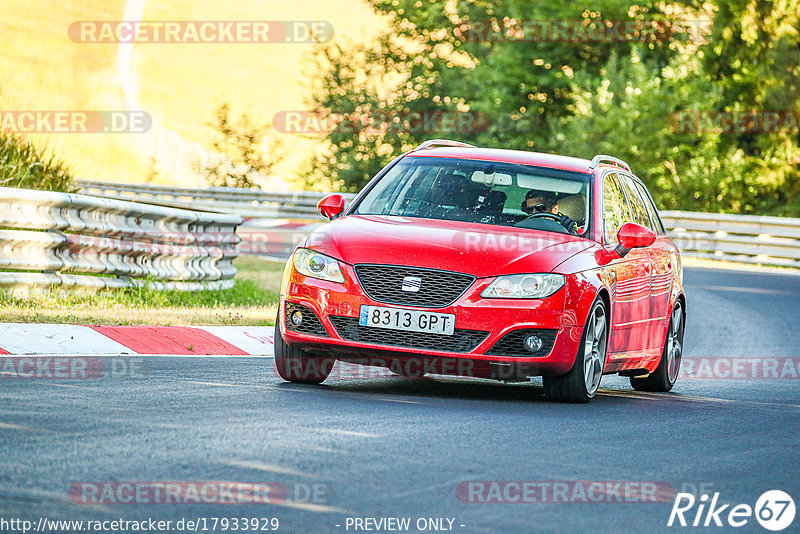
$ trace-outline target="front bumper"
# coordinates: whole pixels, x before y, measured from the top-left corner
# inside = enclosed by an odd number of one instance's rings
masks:
[[[583,326],[576,323],[576,313],[564,310],[569,284],[547,299],[483,299],[480,294],[494,278],[479,278],[450,306],[428,310],[455,315],[456,335],[424,334],[357,327],[361,305],[373,305],[420,310],[427,308],[389,304],[371,299],[359,285],[353,267],[340,262],[345,278],[344,284],[304,276],[295,270],[290,261],[284,275],[278,319],[283,340],[289,345],[318,354],[329,354],[344,360],[362,362],[364,358],[397,359],[419,358],[428,361],[472,361],[482,368],[489,368],[491,363],[513,367],[530,376],[563,374],[569,370],[574,362]],[[525,350],[501,350],[524,336],[519,329],[536,330],[550,336],[546,341],[547,352],[527,355]],[[286,327],[286,310],[294,305],[303,306],[314,313],[319,322],[308,328]]]

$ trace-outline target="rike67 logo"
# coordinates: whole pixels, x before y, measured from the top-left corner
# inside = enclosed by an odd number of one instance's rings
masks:
[[[782,531],[793,523],[796,512],[795,503],[790,495],[780,490],[770,490],[760,496],[753,507],[747,504],[722,504],[719,499],[720,495],[717,491],[710,498],[708,494],[703,494],[698,498],[689,493],[677,493],[669,518],[667,526],[697,527],[724,526],[737,528],[747,525],[754,516],[758,523],[764,528],[771,531]]]

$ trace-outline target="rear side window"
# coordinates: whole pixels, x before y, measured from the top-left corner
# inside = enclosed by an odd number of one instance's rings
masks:
[[[629,203],[632,214],[632,221],[655,231],[656,226],[653,223],[638,190],[634,184],[634,180],[627,176],[621,176],[621,181],[624,187]]]
[[[605,177],[603,188],[604,222],[606,243],[617,243],[617,233],[619,229],[624,223],[629,222],[631,218],[625,198],[625,194],[616,174],[611,174]]]
[[[657,233],[662,234],[664,233],[664,229],[659,218],[655,207],[651,198],[644,185],[635,179],[633,182],[648,213],[649,217],[652,222],[652,229]]]

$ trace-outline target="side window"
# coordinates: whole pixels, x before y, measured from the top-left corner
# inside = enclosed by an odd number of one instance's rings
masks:
[[[634,184],[634,180],[629,177],[625,176],[621,177],[630,206],[633,218],[633,222],[654,230],[655,227],[651,221],[648,213],[640,194]]]
[[[639,192],[642,200],[648,213],[650,219],[652,223],[652,229],[658,234],[663,234],[665,231],[657,214],[657,212],[652,200],[644,185],[638,181],[634,180],[634,184]]]
[[[623,190],[619,182],[616,174],[611,174],[606,176],[603,187],[604,221],[605,234],[607,243],[617,244],[617,233],[620,227],[631,219]]]

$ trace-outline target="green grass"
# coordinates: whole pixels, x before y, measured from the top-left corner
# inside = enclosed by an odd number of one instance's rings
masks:
[[[158,291],[148,287],[93,292],[89,290],[56,288],[22,294],[8,290],[0,291],[0,322],[17,322],[121,325],[136,324],[197,326],[222,325],[274,325],[283,265],[256,258],[242,257],[234,261],[239,270],[233,288],[226,290],[205,290],[194,292]]]
[[[253,280],[242,279],[236,280],[233,288],[220,290],[182,291],[160,291],[148,286],[108,292],[103,298],[132,307],[146,306],[151,307],[180,307],[195,308],[229,306],[263,306],[274,304],[277,298],[276,293],[258,286]],[[92,294],[85,296],[73,295],[71,299],[76,304],[85,298],[89,301],[98,298],[98,294]]]

